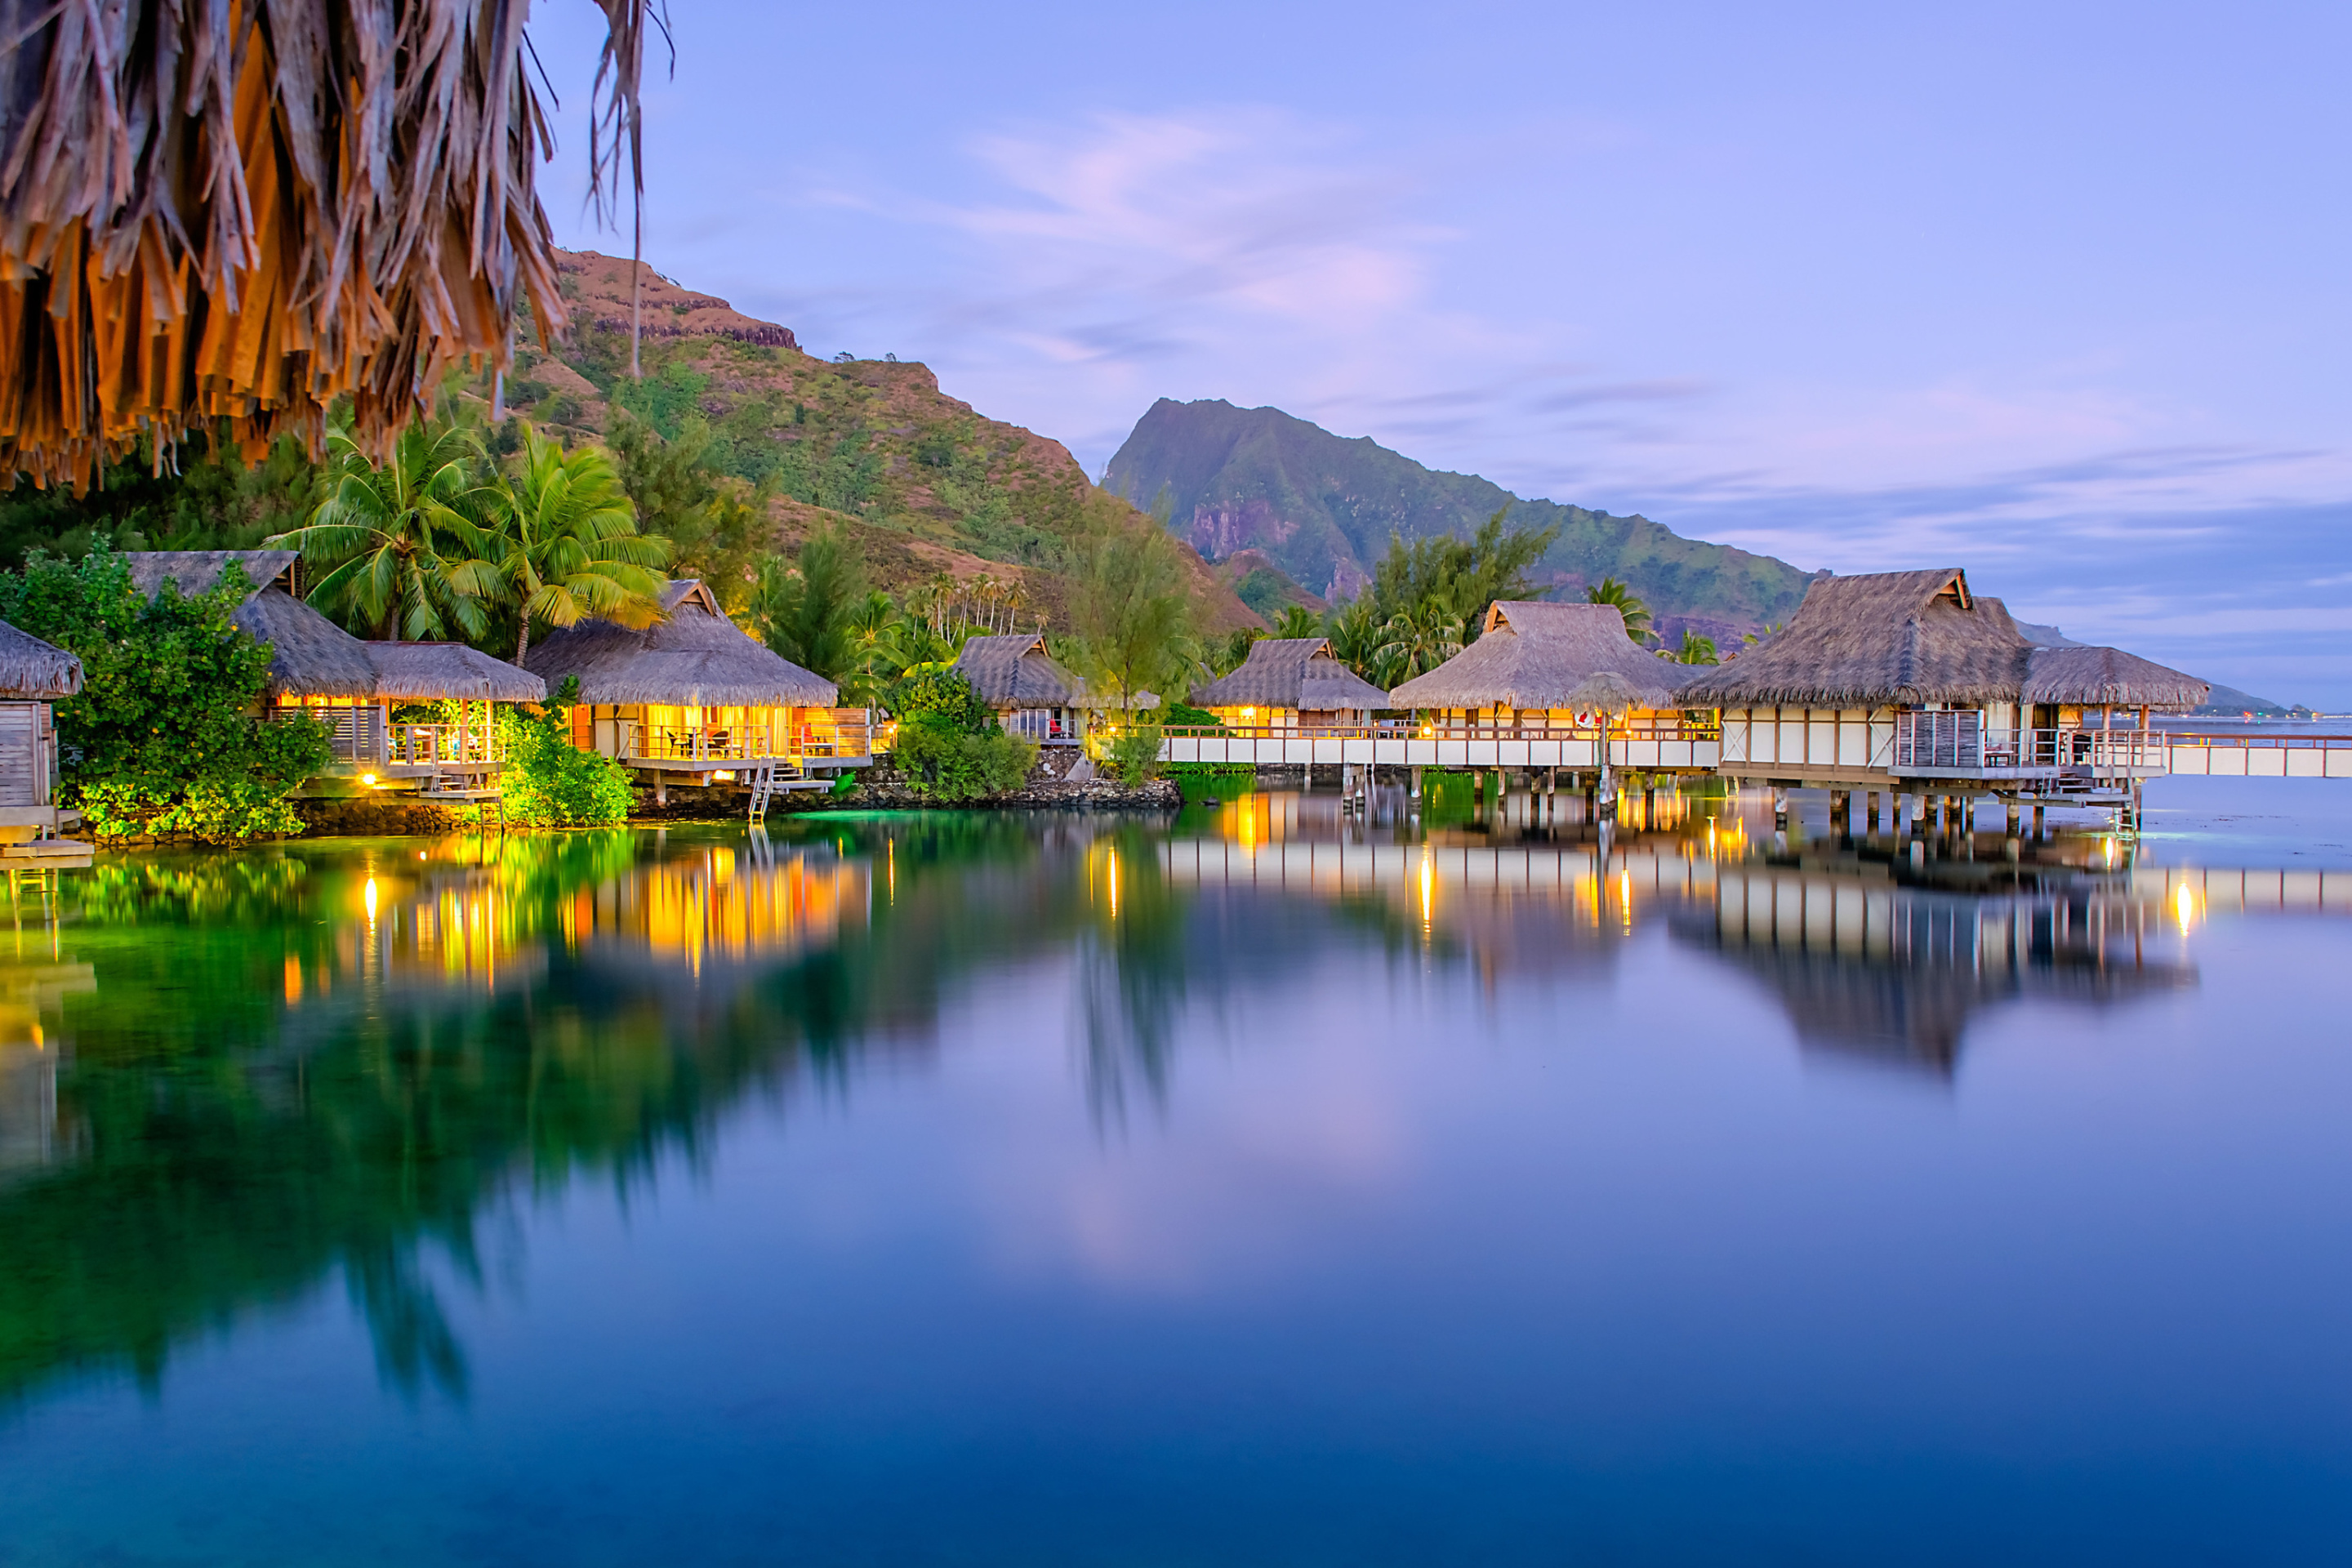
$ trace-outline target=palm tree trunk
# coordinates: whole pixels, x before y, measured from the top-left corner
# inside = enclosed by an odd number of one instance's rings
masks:
[[[521,617],[521,627],[518,642],[514,661],[518,668],[521,666],[527,652],[530,641],[529,617],[527,614]]]

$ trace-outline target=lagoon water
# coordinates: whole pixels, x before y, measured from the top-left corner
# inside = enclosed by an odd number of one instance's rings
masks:
[[[2314,1563],[2352,1552],[2352,866],[2333,784],[2169,781],[2137,845],[2077,823],[2050,843],[1841,843],[1802,812],[1783,838],[1758,800],[1670,802],[1599,834],[1573,819],[1484,821],[1441,799],[1424,822],[1342,818],[1332,796],[1256,795],[1168,823],[940,814],[483,840],[321,842],[253,853],[118,859],[16,896],[0,926],[0,1564]]]

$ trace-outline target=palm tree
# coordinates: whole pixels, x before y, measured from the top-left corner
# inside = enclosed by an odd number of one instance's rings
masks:
[[[475,437],[446,423],[430,426],[419,421],[403,431],[383,465],[373,464],[346,427],[331,431],[327,490],[305,526],[271,537],[266,543],[298,548],[308,562],[331,565],[312,589],[309,598],[350,613],[367,627],[395,640],[446,637],[453,628],[468,639],[482,635],[504,584],[487,553],[491,547],[485,521],[494,498],[477,479],[487,460]]]
[[[660,618],[659,594],[669,552],[667,541],[638,533],[635,510],[611,459],[599,448],[584,445],[568,452],[524,422],[520,470],[498,487],[497,566],[520,621],[514,659],[520,665],[528,652],[534,620],[554,627],[569,626],[590,615],[636,628]]]
[[[1604,577],[1600,584],[1587,589],[1587,602],[1597,605],[1611,605],[1619,609],[1628,635],[1636,643],[1646,644],[1650,637],[1651,616],[1644,603],[1624,584],[1612,577]]]
[[[1433,594],[1391,617],[1385,627],[1385,639],[1374,651],[1371,661],[1381,672],[1380,684],[1396,684],[1433,670],[1461,652],[1465,641],[1465,617],[1447,595]]]
[[[1323,636],[1323,625],[1320,617],[1302,605],[1294,604],[1286,606],[1277,619],[1270,635],[1277,639],[1295,639]]]
[[[1678,647],[1664,656],[1675,662],[1695,666],[1712,666],[1719,663],[1718,649],[1714,640],[1685,628]]]
[[[1377,616],[1374,594],[1368,588],[1334,612],[1328,629],[1335,657],[1375,685],[1393,684],[1381,679],[1377,654],[1385,642],[1384,625]]]

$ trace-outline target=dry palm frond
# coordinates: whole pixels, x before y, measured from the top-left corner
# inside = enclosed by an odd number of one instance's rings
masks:
[[[150,438],[159,465],[167,444],[216,421],[252,457],[289,432],[318,450],[326,403],[348,395],[361,445],[380,453],[415,412],[419,394],[457,363],[505,365],[517,304],[527,296],[543,332],[565,325],[533,170],[553,143],[523,61],[523,0],[0,0],[0,482],[87,484],[96,466]],[[637,51],[614,58],[610,91],[635,104]],[[601,0],[614,26],[641,29],[646,0]]]

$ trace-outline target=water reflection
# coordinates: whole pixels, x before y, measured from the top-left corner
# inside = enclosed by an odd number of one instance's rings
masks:
[[[1757,977],[1776,995],[1803,1045],[1872,1058],[1948,1077],[1956,1067],[1964,1031],[1990,1005],[2026,998],[2101,1006],[2194,984],[2195,971],[2181,954],[2160,902],[2122,892],[1974,898],[1898,888],[1890,881],[1737,869],[1718,873],[1711,904],[1677,914],[1672,924],[1681,940],[1721,956]]]
[[[1276,994],[1328,962],[1371,979],[1458,969],[1485,986],[1612,986],[1632,942],[1664,928],[1684,952],[1760,979],[1805,1044],[1951,1076],[1971,1022],[2000,1004],[2046,996],[2101,1007],[2194,984],[2185,931],[2223,907],[2344,907],[2346,879],[2103,870],[2096,851],[2054,853],[1978,896],[1910,882],[1906,857],[1781,837],[1738,800],[1669,797],[1600,823],[1525,801],[1526,815],[1418,823],[1394,801],[1359,816],[1332,797],[1254,795],[1164,827],[1075,816],[843,815],[749,836],[722,828],[298,846],[281,852],[108,861],[27,909],[0,984],[0,1402],[69,1375],[127,1369],[152,1385],[175,1346],[341,1278],[368,1326],[388,1385],[463,1396],[469,1374],[438,1290],[485,1288],[484,1235],[516,1205],[580,1177],[643,1182],[667,1152],[697,1152],[726,1109],[751,1095],[848,1094],[865,1066],[933,1062],[943,1013],[961,988],[1013,976],[1035,997],[1039,1029],[1064,1028],[1076,1056],[1072,1109],[1113,1139],[1137,1116],[1177,1115],[1187,1042],[1232,1037],[1213,1024],[1246,994]]]

